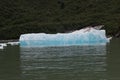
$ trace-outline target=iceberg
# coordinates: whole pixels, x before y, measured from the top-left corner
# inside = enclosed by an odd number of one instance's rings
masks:
[[[38,33],[22,34],[20,37],[19,41],[20,43],[20,47],[42,47],[57,46],[66,46],[81,45],[102,45],[100,44],[104,45],[110,41],[110,38],[107,38],[106,35],[106,31],[104,30],[99,30],[91,27],[87,27],[85,28],[71,32],[72,33],[60,33],[54,34]]]

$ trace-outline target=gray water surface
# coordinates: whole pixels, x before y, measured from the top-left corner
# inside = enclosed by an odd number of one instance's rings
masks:
[[[120,80],[120,39],[113,39],[110,43],[105,46],[101,45],[91,46],[77,46],[61,47],[57,47],[33,48],[21,48],[18,46],[7,46],[4,50],[0,50],[0,80]]]

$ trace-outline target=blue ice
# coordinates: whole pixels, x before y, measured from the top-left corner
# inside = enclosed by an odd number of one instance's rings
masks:
[[[106,33],[105,30],[99,30],[92,28],[88,28],[90,27],[82,29],[81,30],[77,30],[73,32],[69,33],[61,33],[53,34],[39,33],[23,34],[21,35],[19,40],[20,42],[20,46],[23,47],[41,47],[56,46],[65,46],[80,45],[102,45],[100,44],[104,45],[108,42],[109,42],[110,39],[106,37]]]

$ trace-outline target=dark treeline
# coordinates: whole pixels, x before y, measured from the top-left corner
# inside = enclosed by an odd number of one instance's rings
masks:
[[[106,26],[104,27],[107,31],[107,35],[118,36],[120,35],[120,0],[0,0],[0,39],[18,39],[21,34],[28,33],[36,33],[43,32],[48,33],[67,32],[82,28],[88,26],[92,25],[91,26],[99,25],[101,24]]]

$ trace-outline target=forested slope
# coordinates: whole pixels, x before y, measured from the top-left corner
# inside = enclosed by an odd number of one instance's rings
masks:
[[[39,32],[52,33],[73,31],[74,30],[83,28],[83,27],[92,25],[92,26],[96,25],[100,25],[101,24],[106,26],[104,27],[107,31],[107,35],[114,35],[119,34],[120,28],[120,0],[0,0],[0,39],[18,39],[21,34],[28,33],[37,33]]]

